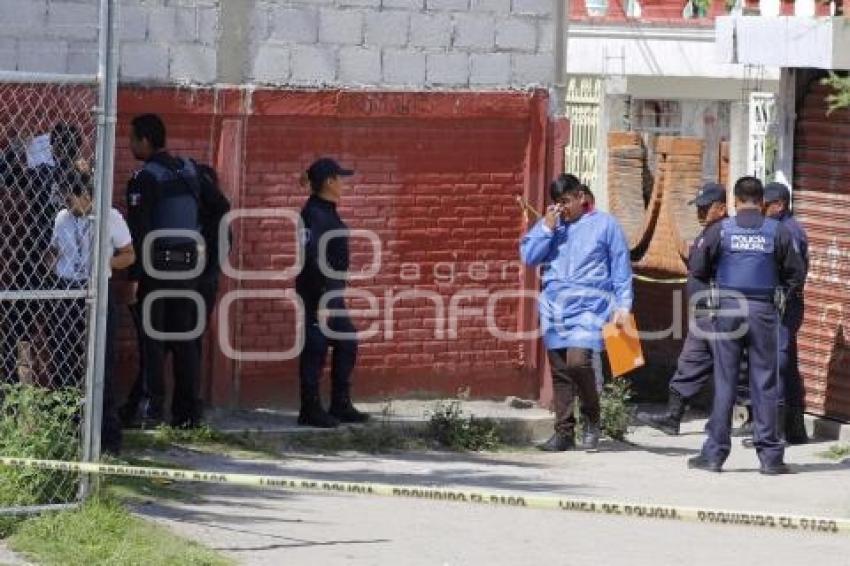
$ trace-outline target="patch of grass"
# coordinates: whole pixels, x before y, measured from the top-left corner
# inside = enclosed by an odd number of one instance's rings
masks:
[[[503,443],[497,423],[490,419],[479,419],[471,415],[465,417],[460,400],[456,400],[448,402],[438,402],[430,414],[428,425],[428,436],[442,447],[453,450],[473,451],[497,450]]]
[[[280,451],[274,446],[261,440],[255,435],[248,431],[237,434],[222,433],[206,425],[191,429],[175,428],[163,425],[150,432],[138,431],[128,431],[125,435],[125,449],[130,452],[148,450],[164,450],[174,446],[190,447],[199,451],[215,453],[225,453],[238,457],[261,458],[280,458]]]
[[[630,384],[626,379],[617,378],[605,385],[600,398],[601,418],[601,426],[603,433],[612,439],[621,441],[625,439],[631,419],[631,412],[628,402],[632,395]]]
[[[185,489],[185,484],[159,478],[144,478],[114,475],[105,477],[102,486],[107,495],[120,501],[147,502],[153,500],[170,500],[184,502],[191,502],[198,501],[198,497]],[[124,456],[120,459],[108,460],[107,463],[123,464],[132,466],[153,467],[171,469],[181,467],[170,463],[145,456],[137,458]]]
[[[74,461],[79,460],[79,448],[78,435],[81,417],[81,393],[75,389],[50,390],[45,388],[23,384],[7,384],[0,387],[0,452],[3,456]],[[0,467],[0,506],[21,506],[70,502],[75,499],[79,483],[77,474],[61,471]],[[0,517],[0,537],[8,535],[21,519],[12,517]]]
[[[850,456],[850,445],[832,445],[828,450],[817,453],[820,457],[832,460],[842,460]]]
[[[164,528],[133,516],[119,503],[109,498],[94,498],[77,510],[46,514],[23,523],[9,541],[12,549],[40,563],[49,565],[82,564],[89,566],[109,565],[146,566],[152,564],[167,566],[228,566],[235,563],[193,542],[178,537]]]

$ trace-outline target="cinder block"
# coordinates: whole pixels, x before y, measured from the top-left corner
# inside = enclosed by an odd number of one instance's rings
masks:
[[[523,87],[532,86],[548,86],[553,82],[554,70],[554,58],[552,54],[536,54],[532,55],[516,54],[512,56],[512,82],[513,86]]]
[[[454,11],[467,11],[469,8],[469,0],[426,0],[426,9],[429,10]]]
[[[46,33],[51,37],[68,40],[93,40],[97,39],[99,24],[97,4],[86,4],[50,1],[48,5]],[[15,16],[16,21],[21,16]],[[43,37],[43,32],[37,37]]]
[[[554,51],[554,39],[555,31],[553,22],[549,19],[542,19],[538,21],[538,45],[537,50],[542,53]]]
[[[357,47],[345,47],[339,51],[339,82],[348,85],[378,85],[381,81],[381,53],[379,49],[368,49]]]
[[[143,41],[147,38],[148,18],[148,11],[141,7],[129,5],[125,3],[120,6],[119,12],[120,16],[119,25],[120,27],[119,36],[122,42],[129,41]]]
[[[297,84],[306,85],[323,85],[332,83],[336,80],[337,60],[335,51],[331,47],[308,46],[295,46],[292,55],[292,68],[291,81]]]
[[[219,9],[213,8],[198,8],[198,40],[207,45],[215,45],[218,39],[220,30],[220,14]]]
[[[176,42],[176,9],[172,7],[157,7],[149,9],[148,18],[148,39],[168,43]]]
[[[217,74],[217,52],[215,48],[201,45],[184,44],[173,47],[170,71],[170,76],[172,80],[179,82],[199,83],[204,84],[215,82]]]
[[[129,43],[122,45],[121,54],[120,74],[122,79],[133,80],[167,80],[169,70],[169,54],[166,46],[144,43]]]
[[[327,8],[319,11],[319,42],[323,44],[361,45],[363,41],[363,13],[355,10],[339,10]]]
[[[24,71],[50,73],[67,73],[68,46],[66,41],[20,40],[18,44],[18,71]]]
[[[255,44],[260,43],[269,39],[272,26],[272,19],[271,12],[266,6],[256,6],[250,17],[250,37]],[[316,17],[316,38],[318,26]]]
[[[420,11],[424,9],[425,4],[425,0],[382,0],[382,8],[401,9],[411,11]]]
[[[318,40],[319,19],[318,12],[311,8],[273,8],[270,15],[271,27],[271,38],[278,40],[299,43],[314,43]]]
[[[367,13],[365,19],[365,45],[370,46],[403,46],[407,44],[410,18],[408,13],[401,11],[382,11]]]
[[[496,46],[498,49],[519,51],[534,52],[537,48],[537,23],[529,19],[512,17],[500,22],[496,30]]]
[[[193,8],[179,8],[175,10],[175,35],[176,41],[184,43],[192,43],[196,41],[198,37],[198,12]]]
[[[511,11],[511,0],[471,0],[471,11],[476,12],[488,12],[498,14],[509,14]]]
[[[551,15],[553,6],[552,0],[512,0],[512,11],[518,14],[543,15]]]
[[[410,44],[416,47],[429,48],[449,47],[452,34],[452,24],[451,17],[447,14],[438,14],[434,15],[424,14],[412,14],[410,25]]]
[[[395,86],[413,86],[420,87],[425,85],[426,77],[426,58],[425,54],[406,50],[385,50],[383,57],[383,80],[385,84]]]
[[[431,54],[427,55],[427,70],[426,78],[427,84],[435,86],[468,86],[469,80],[469,56],[465,53],[456,53],[447,53]]]
[[[494,46],[495,28],[494,20],[492,16],[484,14],[457,14],[455,17],[455,35],[453,45],[457,47],[479,50],[492,50]]]
[[[511,78],[511,62],[510,55],[506,53],[498,53],[494,54],[472,54],[470,57],[470,85],[482,85],[495,86],[507,88],[510,84]]]
[[[68,56],[68,73],[73,74],[92,75],[97,73],[98,59],[98,46],[97,42],[93,42],[81,43],[77,42],[69,45]]]
[[[12,38],[0,38],[0,70],[8,71],[12,71],[16,70],[17,64],[17,40]]]
[[[260,46],[253,62],[252,77],[257,82],[269,84],[285,84],[289,79],[291,72],[291,47],[287,46],[273,45],[265,44]]]
[[[25,38],[39,37],[43,34],[47,16],[47,7],[46,0],[0,0],[0,32],[6,36],[10,35]]]

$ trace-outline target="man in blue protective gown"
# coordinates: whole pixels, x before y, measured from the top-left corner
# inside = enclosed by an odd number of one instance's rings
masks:
[[[582,448],[591,450],[597,447],[600,434],[600,407],[592,363],[593,353],[603,350],[602,327],[612,319],[619,325],[625,324],[633,303],[632,276],[628,246],[623,231],[611,215],[586,208],[586,196],[581,183],[574,175],[560,175],[550,186],[551,205],[544,216],[521,240],[520,251],[523,262],[531,266],[541,265],[542,291],[539,298],[539,310],[544,341],[552,371],[556,419],[554,435],[538,448],[547,451],[564,451],[576,448],[573,404],[577,393],[584,421]]]

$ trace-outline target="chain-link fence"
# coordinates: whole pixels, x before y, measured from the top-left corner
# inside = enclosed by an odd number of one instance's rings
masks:
[[[24,76],[19,82],[0,82],[0,254],[0,375],[2,382],[2,413],[0,417],[0,453],[11,456],[52,457],[77,460],[81,456],[83,414],[90,314],[91,255],[95,224],[86,191],[90,191],[96,134],[97,85],[27,82]],[[79,478],[60,472],[38,474],[16,495],[3,493],[3,483],[10,482],[9,489],[24,478],[0,476],[0,504],[20,505],[66,503],[77,497]]]
[[[99,458],[106,301],[105,255],[98,243],[104,241],[111,193],[112,156],[114,151],[115,74],[114,24],[117,1],[101,0],[100,21],[105,23],[99,44],[99,74],[91,77],[32,74],[0,70],[0,455],[9,456],[73,461]],[[86,479],[72,472],[0,469],[0,517],[73,503],[86,493]],[[0,519],[0,533],[5,529],[6,519]]]

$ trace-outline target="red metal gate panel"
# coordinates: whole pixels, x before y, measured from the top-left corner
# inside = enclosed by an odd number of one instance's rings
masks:
[[[806,309],[804,325],[800,333],[800,368],[805,382],[807,411],[850,421],[850,345],[846,336],[848,331],[846,323],[850,320],[850,264],[846,261],[850,255],[850,109],[828,115],[825,99],[830,90],[813,82],[799,109],[795,145],[795,205],[797,214],[809,235],[811,264],[805,295]]]

